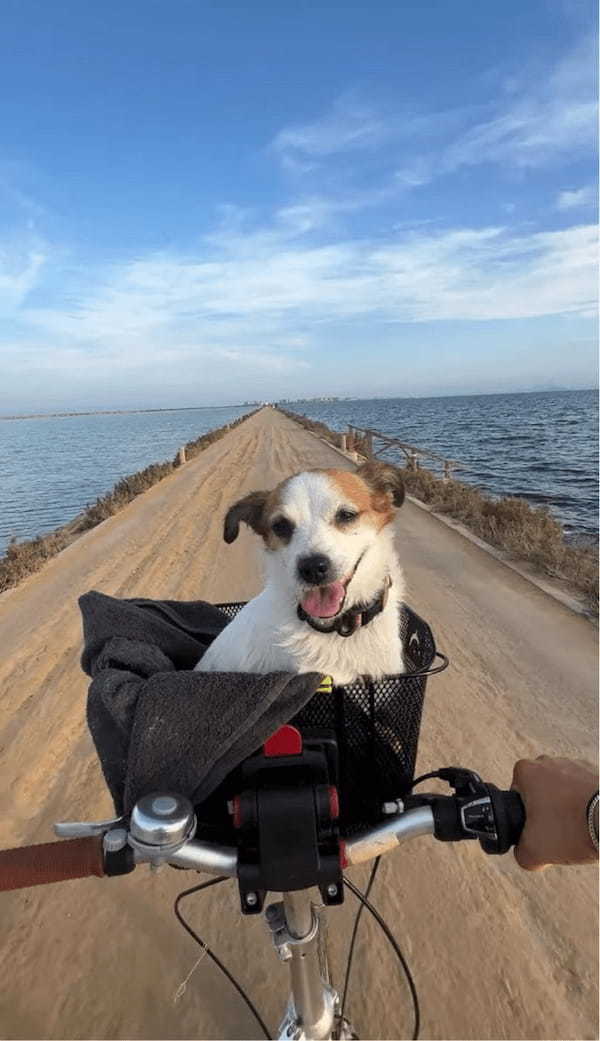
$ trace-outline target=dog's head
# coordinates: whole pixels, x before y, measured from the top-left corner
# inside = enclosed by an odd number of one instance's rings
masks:
[[[253,492],[232,506],[227,513],[224,528],[224,540],[230,544],[237,538],[240,523],[244,522],[262,537],[267,551],[269,579],[284,587],[310,616],[330,619],[356,603],[368,603],[378,591],[389,569],[392,546],[391,523],[404,498],[404,489],[400,473],[394,466],[370,461],[354,472],[338,470],[319,470],[303,472],[285,480],[273,490]]]

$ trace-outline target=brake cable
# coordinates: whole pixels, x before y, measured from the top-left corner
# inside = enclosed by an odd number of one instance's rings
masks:
[[[367,898],[345,875],[344,883],[361,903],[372,915],[388,940],[400,962],[410,990],[413,1003],[414,1015],[414,1027],[411,1041],[417,1041],[420,1028],[420,1009],[418,995],[414,981],[407,962],[398,944],[389,927],[380,914]]]
[[[355,921],[348,959],[340,1017],[343,1019],[356,936],[362,910],[367,909],[384,933],[400,962],[410,990],[413,1003],[415,1022],[412,1039],[416,1041],[420,1027],[420,1010],[417,990],[408,964],[396,940],[387,924],[368,899],[381,859],[377,858],[372,868],[367,887],[364,895],[348,878],[344,877],[344,883],[359,901],[360,905]],[[270,1041],[269,1031],[254,1004],[233,975],[189,924],[183,916],[179,908],[180,902],[186,897],[228,880],[226,876],[221,876],[180,892],[174,901],[174,914],[182,926],[232,984],[256,1020],[268,1041]]]
[[[354,952],[359,925],[365,906],[363,903],[359,903],[354,922],[348,953],[341,1005],[340,1008],[340,1018],[343,1023]],[[373,886],[378,869],[381,861],[381,857],[377,857],[372,866],[366,888],[363,895],[368,899]]]
[[[179,893],[174,902],[173,908],[176,918],[184,928],[225,976],[237,991],[259,1025],[267,1041],[271,1041],[271,1036],[264,1022],[255,1006],[245,991],[233,975],[196,932],[192,928],[184,918],[179,908],[180,901],[186,897],[220,883],[231,880],[225,876],[220,876],[183,891]]]

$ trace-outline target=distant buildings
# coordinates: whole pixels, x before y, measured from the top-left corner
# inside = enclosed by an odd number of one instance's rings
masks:
[[[340,400],[344,400],[336,396],[315,396],[317,397],[286,399],[280,399],[279,403],[282,404],[306,403],[323,402],[335,402]]]
[[[328,403],[355,399],[336,396],[317,396],[313,397],[307,398],[278,399],[277,404],[286,405],[298,403]],[[256,401],[244,401],[241,407],[264,407],[272,404],[272,402],[262,401],[254,400]]]

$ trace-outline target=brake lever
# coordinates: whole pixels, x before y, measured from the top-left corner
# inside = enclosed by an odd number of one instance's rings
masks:
[[[125,826],[125,817],[121,816],[112,819],[95,822],[71,821],[62,821],[54,823],[54,831],[57,836],[61,838],[69,838],[102,836],[111,829]]]

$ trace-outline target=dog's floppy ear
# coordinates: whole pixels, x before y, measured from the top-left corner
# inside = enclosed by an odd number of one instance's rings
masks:
[[[405,493],[404,484],[399,469],[391,464],[375,461],[368,461],[360,466],[356,472],[375,492],[385,495],[395,507],[400,507],[404,501]]]
[[[226,543],[230,544],[238,537],[240,521],[246,523],[259,534],[263,534],[263,511],[270,493],[266,491],[256,491],[248,495],[230,507],[225,518],[223,535]]]

